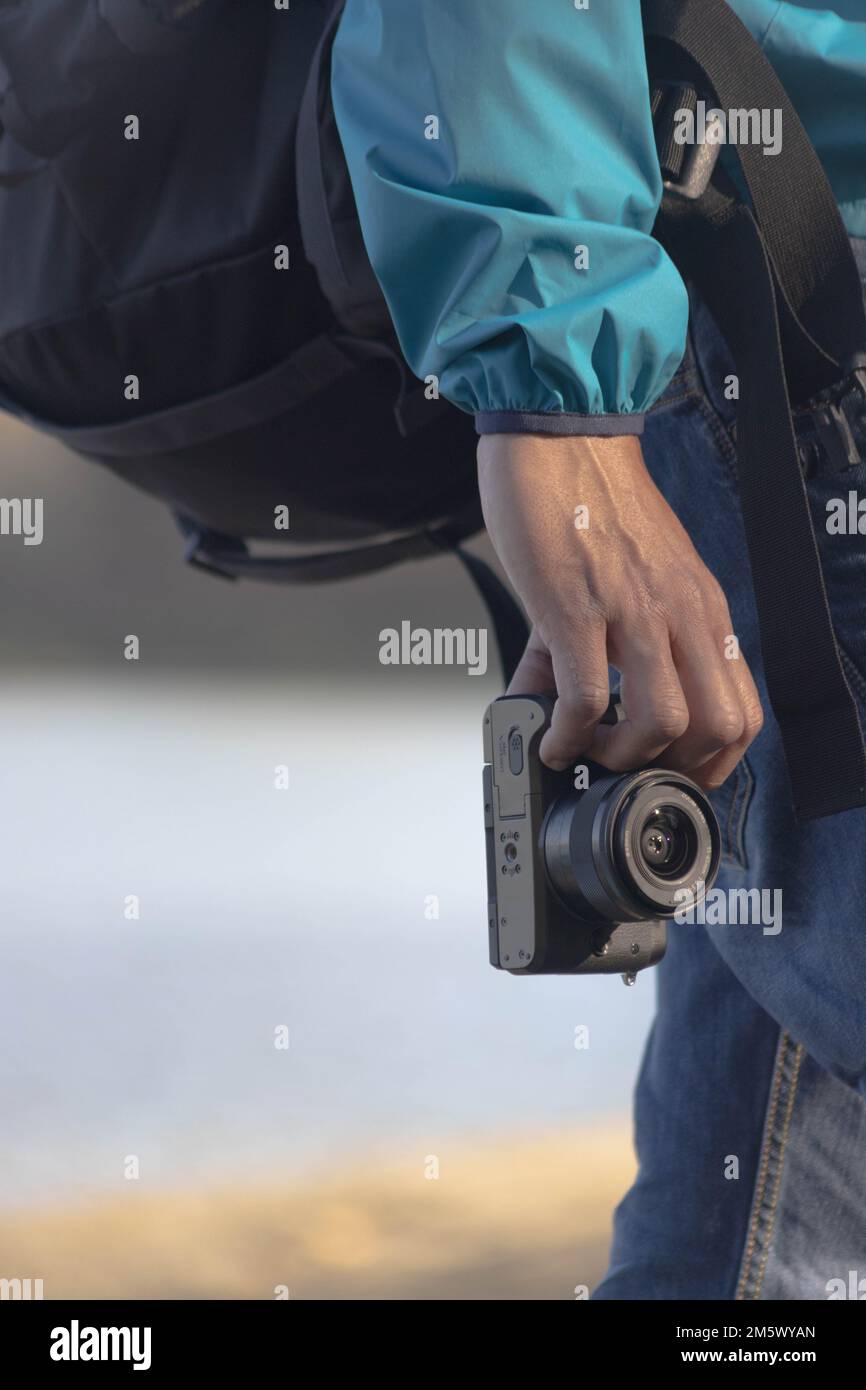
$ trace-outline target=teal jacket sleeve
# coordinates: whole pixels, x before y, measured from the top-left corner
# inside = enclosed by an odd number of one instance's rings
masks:
[[[589,0],[587,8],[559,0],[347,0],[333,53],[332,96],[367,246],[407,360],[418,377],[438,377],[440,394],[475,415],[479,432],[519,431],[604,434],[641,433],[644,413],[664,389],[683,356],[688,312],[686,291],[676,270],[651,234],[662,191],[653,137],[639,0]]]

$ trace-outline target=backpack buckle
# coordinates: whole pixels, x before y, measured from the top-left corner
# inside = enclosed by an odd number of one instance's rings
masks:
[[[832,475],[844,472],[866,461],[866,365],[858,367],[856,359],[846,364],[851,369],[842,382],[822,393],[805,408],[805,416],[811,419],[812,430],[809,437],[799,443],[801,458],[807,478],[819,473]]]
[[[664,178],[663,183],[665,193],[689,201],[695,201],[701,198],[709,186],[719,160],[721,145],[704,143],[687,146],[681,171],[677,178]]]
[[[697,88],[690,84],[655,81],[650,92],[656,146],[665,194],[688,201],[698,201],[707,190],[719,160],[722,143],[709,143],[706,138],[685,144],[679,137],[678,127],[684,114],[692,114],[692,134],[697,135],[696,117],[700,103]]]

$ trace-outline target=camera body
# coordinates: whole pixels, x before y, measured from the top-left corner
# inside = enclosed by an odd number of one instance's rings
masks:
[[[628,979],[661,959],[666,949],[666,920],[690,902],[698,903],[715,882],[721,854],[718,822],[706,795],[687,777],[655,767],[621,775],[584,760],[585,777],[553,772],[541,763],[538,749],[551,717],[553,701],[546,696],[504,696],[491,703],[484,716],[484,788],[490,964],[515,974],[555,973],[622,974]],[[613,700],[606,722],[616,721],[616,704]]]

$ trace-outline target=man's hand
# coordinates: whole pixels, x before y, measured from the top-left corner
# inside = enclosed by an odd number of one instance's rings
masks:
[[[551,725],[540,747],[544,763],[560,770],[583,755],[613,770],[629,770],[651,761],[686,773],[707,790],[722,784],[762,726],[760,699],[743,656],[729,658],[732,623],[725,595],[696,552],[690,538],[651,480],[636,437],[605,438],[490,435],[481,437],[478,450],[479,484],[486,522],[494,546],[533,623],[532,635],[508,693],[555,693],[556,702]],[[625,719],[616,726],[598,725],[609,701],[608,663],[621,672]]]

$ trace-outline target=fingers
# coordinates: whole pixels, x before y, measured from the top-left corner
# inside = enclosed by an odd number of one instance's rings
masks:
[[[655,760],[688,729],[689,708],[671,652],[667,627],[660,623],[654,626],[648,624],[641,630],[622,631],[611,626],[608,636],[610,658],[622,675],[620,696],[625,718],[613,726],[599,725],[586,751],[587,756],[612,770],[625,771]]]
[[[763,725],[759,695],[745,659],[738,654],[729,659],[731,621],[726,603],[711,591],[707,602],[716,605],[712,616],[707,612],[696,618],[686,639],[674,640],[666,623],[657,619],[606,624],[598,620],[581,624],[579,636],[571,630],[548,646],[534,628],[509,688],[509,694],[550,693],[556,696],[551,725],[541,743],[540,756],[549,767],[561,771],[583,756],[613,771],[628,771],[651,763],[683,772],[708,791],[723,784]],[[608,660],[622,673],[620,696],[625,717],[614,726],[599,724],[609,701]]]
[[[708,790],[721,784],[733,769],[762,726],[763,719],[759,696],[747,664],[733,636],[731,616],[723,592],[711,578],[696,605],[695,620],[688,630],[673,640],[672,650],[689,710],[689,728],[666,751],[661,761],[663,766],[685,772]]]
[[[738,691],[740,708],[742,715],[742,732],[738,739],[701,764],[689,770],[689,774],[704,790],[711,791],[721,786],[740,761],[746,751],[763,728],[763,714],[759,695],[747,663],[740,657],[729,662],[731,678]]]
[[[722,645],[709,630],[698,625],[687,642],[674,644],[674,657],[689,712],[688,726],[665,752],[664,767],[692,773],[721,751],[739,743],[745,730],[745,714],[738,687],[730,670],[732,663],[725,659]]]
[[[605,628],[604,624],[598,621],[582,625],[578,655],[573,646],[559,642],[551,643],[550,656],[557,695],[549,728],[543,738],[539,750],[542,761],[554,770],[564,770],[591,743],[596,726],[609,706],[609,680]]]
[[[502,435],[484,438],[479,447],[479,481],[485,517],[493,543],[536,628],[510,689],[512,693],[557,693],[551,725],[540,744],[542,761],[561,770],[582,756],[618,772],[654,763],[672,767],[712,787],[724,779],[760,728],[760,706],[746,662],[726,649],[733,629],[725,596],[645,467],[639,443],[632,437],[611,440],[549,439],[539,436]],[[609,662],[621,672],[625,719],[616,726],[598,726],[608,706]]]

